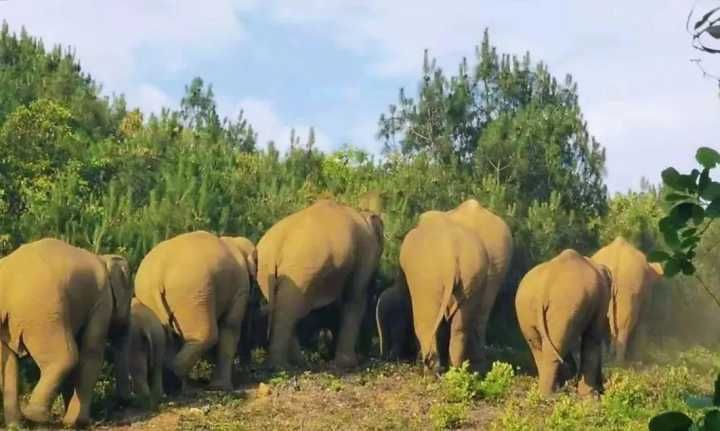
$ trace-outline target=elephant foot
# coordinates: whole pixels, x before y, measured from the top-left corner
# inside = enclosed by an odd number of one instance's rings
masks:
[[[578,396],[582,398],[589,399],[596,401],[599,401],[601,397],[599,391],[595,390],[590,390],[592,391],[584,392],[578,391]]]
[[[121,407],[127,407],[131,405],[133,401],[132,397],[131,396],[121,395],[116,395],[115,399],[118,406]]]
[[[221,380],[213,380],[208,384],[207,389],[211,391],[219,391],[230,392],[234,390],[232,383],[227,381]]]
[[[23,410],[22,415],[29,421],[38,424],[45,424],[50,422],[51,418],[50,411],[47,409],[30,405],[28,405]]]
[[[63,423],[66,427],[78,429],[86,428],[90,426],[91,422],[89,418],[70,418],[66,416],[63,420]]]
[[[359,362],[356,355],[338,354],[335,359],[331,362],[331,366],[341,369],[349,369],[354,368],[358,366]]]

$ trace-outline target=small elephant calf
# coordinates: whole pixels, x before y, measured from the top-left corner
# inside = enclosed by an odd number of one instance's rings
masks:
[[[163,387],[163,369],[166,351],[167,338],[165,330],[156,315],[146,306],[133,297],[131,308],[131,319],[129,332],[128,355],[127,368],[123,370],[122,366],[118,367],[118,380],[122,398],[129,399],[129,386],[128,377],[132,378],[132,390],[144,406],[154,409],[162,398],[164,394]]]

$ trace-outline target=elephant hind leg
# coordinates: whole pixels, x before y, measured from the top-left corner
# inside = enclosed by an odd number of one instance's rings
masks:
[[[232,390],[232,365],[240,338],[247,300],[247,294],[239,294],[235,298],[229,309],[220,321],[219,328],[219,336],[217,354],[217,359],[209,387],[214,389],[227,390]]]
[[[25,417],[32,422],[41,423],[47,423],[50,419],[50,407],[60,391],[63,382],[78,364],[79,360],[78,346],[72,334],[69,330],[58,328],[53,335],[48,336],[47,331],[25,331],[24,343],[29,353],[40,369],[40,377],[32,392],[30,399],[24,411]]]
[[[450,325],[449,358],[451,366],[458,367],[462,365],[463,361],[470,359],[473,364],[479,358],[469,358],[469,343],[472,341],[469,332],[473,331],[472,323],[469,318],[469,311],[461,306],[451,318]]]
[[[203,354],[218,342],[218,327],[214,303],[214,299],[211,295],[206,302],[189,307],[176,307],[175,315],[182,331],[183,343],[173,360],[171,366],[172,371],[184,382],[187,376],[191,370],[201,358]]]
[[[2,390],[5,425],[9,428],[13,425],[18,425],[22,418],[19,406],[18,379],[18,358],[5,344],[0,342],[0,367],[2,371],[0,375],[2,383]]]
[[[288,364],[288,357],[291,351],[291,343],[297,343],[294,340],[297,323],[300,319],[307,315],[309,310],[304,296],[297,285],[285,277],[280,277],[279,284],[274,300],[271,325],[272,324],[269,356],[270,362],[274,367],[281,368],[285,368]]]
[[[132,383],[133,391],[144,407],[150,407],[150,389],[148,383],[148,353],[146,347],[142,349],[133,349],[132,357],[129,358],[129,371],[132,378]]]
[[[601,339],[590,334],[586,334],[582,339],[581,366],[581,377],[578,386],[578,395],[585,396],[594,394],[599,395],[602,391],[602,383],[601,360],[602,353],[601,344]]]

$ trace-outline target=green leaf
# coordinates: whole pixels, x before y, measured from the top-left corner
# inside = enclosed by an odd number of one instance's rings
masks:
[[[675,190],[681,191],[685,190],[685,186],[682,177],[679,173],[675,168],[670,167],[662,171],[661,175],[663,181],[665,185]]]
[[[687,259],[685,259],[680,262],[683,274],[688,275],[692,275],[696,272],[696,268],[695,267],[691,261]]]
[[[681,245],[682,248],[685,249],[690,247],[694,247],[699,242],[700,238],[697,236],[690,236],[682,240]]]
[[[704,214],[704,209],[698,205],[694,204],[693,203],[692,211],[692,215],[693,223],[696,225],[700,225],[703,221],[705,217]]]
[[[712,181],[701,191],[701,196],[704,200],[711,201],[717,199],[720,195],[720,183]]]
[[[650,431],[688,431],[693,424],[693,421],[686,415],[680,412],[667,412],[656,416],[651,419],[648,425]]]
[[[715,218],[720,217],[720,198],[716,198],[706,207],[705,212],[705,216],[709,218]]]
[[[718,406],[720,406],[720,374],[719,374],[716,379],[714,384],[714,388],[713,405]]]
[[[691,217],[695,218],[695,215],[703,211],[704,210],[695,203],[687,202],[682,202],[675,205],[671,210],[669,216],[673,221],[674,225],[679,227],[684,226],[688,222]]]
[[[698,191],[701,195],[703,191],[711,181],[709,175],[709,168],[704,168],[699,178],[698,185]]]
[[[716,410],[712,410],[707,412],[704,419],[703,424],[703,431],[720,431],[720,411]]]
[[[681,232],[681,236],[682,238],[686,238],[692,236],[694,236],[697,232],[698,229],[696,228],[687,228]]]
[[[654,250],[648,254],[647,259],[648,261],[653,262],[663,262],[668,260],[672,257],[666,252],[661,250]]]
[[[665,201],[670,202],[675,202],[688,199],[692,198],[689,195],[681,193],[671,193],[665,196]]]
[[[675,258],[672,258],[666,262],[664,268],[664,275],[669,278],[674,276],[679,273],[682,269],[682,265],[681,265],[680,261]]]
[[[697,150],[696,155],[696,159],[701,165],[707,169],[711,169],[715,167],[720,161],[720,153],[713,149],[708,147],[702,147]]]

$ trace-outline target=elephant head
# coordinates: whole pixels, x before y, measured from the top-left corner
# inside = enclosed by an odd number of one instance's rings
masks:
[[[239,236],[233,237],[223,236],[221,239],[236,250],[240,252],[245,259],[246,263],[251,279],[256,279],[257,273],[257,251],[255,245],[247,238]]]
[[[402,279],[393,286],[383,291],[378,298],[375,313],[376,322],[379,339],[381,357],[392,360],[411,359],[417,356],[417,345],[413,329],[412,311],[409,293],[404,282],[404,277],[401,273]]]
[[[128,261],[124,257],[117,255],[102,255],[101,257],[107,269],[110,287],[113,298],[113,312],[111,321],[114,328],[127,328],[129,323],[130,309],[133,292],[133,288],[130,277],[130,273]]]
[[[380,215],[374,212],[368,211],[362,211],[361,214],[365,220],[370,231],[372,232],[373,236],[377,243],[378,249],[378,258],[382,255],[384,247],[385,232],[384,231],[384,223]]]

